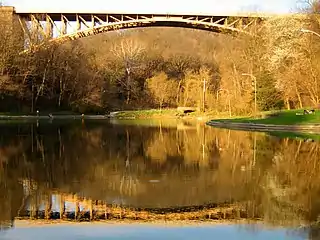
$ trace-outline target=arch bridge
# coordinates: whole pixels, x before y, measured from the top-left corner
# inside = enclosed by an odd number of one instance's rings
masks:
[[[14,7],[0,7],[3,9],[0,12],[12,13],[13,18],[18,21],[28,46],[37,45],[41,40],[48,39],[51,41],[62,41],[73,40],[106,32],[139,27],[162,26],[191,28],[204,30],[221,33],[234,34],[240,33],[247,34],[251,34],[250,27],[263,19],[261,16],[254,15],[236,14],[232,16],[218,16],[203,14],[177,14],[145,13],[130,13],[104,12],[100,13],[88,12],[28,12],[16,11]]]

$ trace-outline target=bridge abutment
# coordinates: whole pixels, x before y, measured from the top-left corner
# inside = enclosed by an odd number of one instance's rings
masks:
[[[0,17],[1,23],[9,24],[10,22],[12,23],[14,18],[15,12],[15,11],[14,7],[6,6],[0,6]]]
[[[16,49],[20,51],[24,49],[24,35],[19,22],[19,18],[15,11],[15,8],[10,6],[0,6],[0,33],[1,31],[0,41],[5,41],[13,47],[18,48]]]

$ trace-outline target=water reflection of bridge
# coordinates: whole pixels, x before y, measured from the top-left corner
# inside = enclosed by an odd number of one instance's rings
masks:
[[[68,192],[59,190],[51,190],[42,185],[43,184],[28,180],[22,180],[23,190],[23,199],[21,204],[17,213],[17,218],[45,219],[100,220],[120,219],[139,220],[164,220],[168,219],[172,220],[221,219],[238,219],[246,216],[245,212],[238,200],[236,205],[229,198],[225,198],[222,202],[220,197],[211,203],[202,200],[190,203],[180,200],[174,201],[171,197],[169,202],[164,202],[160,197],[158,203],[152,200],[149,204],[141,199],[148,198],[144,194],[139,200],[138,192],[127,191],[122,188],[121,179],[119,188],[113,193],[107,188],[97,188],[97,191],[102,191],[104,195],[95,195],[90,191],[86,191],[86,185],[77,193],[74,192],[77,187],[73,187],[73,193]],[[158,188],[153,184],[161,184],[154,180],[149,182],[155,190],[150,189],[146,191],[147,194],[154,195],[159,197],[158,191],[163,192],[162,188]],[[182,191],[181,194],[187,194]]]
[[[2,128],[6,141],[1,148],[3,153],[0,160],[5,168],[1,179],[0,206],[3,220],[13,219],[18,216],[32,218],[40,217],[53,219],[62,217],[87,219],[104,218],[108,217],[117,219],[125,213],[139,218],[146,216],[146,211],[151,214],[150,218],[162,218],[164,213],[177,217],[177,211],[186,213],[180,217],[190,219],[195,212],[205,218],[222,218],[230,216],[238,216],[231,210],[226,210],[226,213],[216,213],[218,205],[207,205],[207,203],[230,203],[219,207],[228,208],[235,198],[239,201],[245,198],[243,189],[233,184],[233,181],[244,182],[245,172],[234,175],[233,179],[217,177],[225,182],[215,181],[216,174],[223,176],[223,172],[217,171],[218,150],[214,141],[216,137],[211,132],[206,138],[202,127],[191,126],[181,129],[164,127],[142,127],[104,124],[103,128],[92,127],[75,131],[70,127],[65,127],[49,125],[45,128],[38,127],[31,128],[26,125],[15,132],[14,126]],[[229,162],[224,161],[220,167],[222,171],[230,168]],[[212,217],[208,217],[202,209],[209,209],[212,213]],[[112,213],[105,214],[106,209]],[[26,137],[31,133],[33,137]],[[62,193],[63,201],[59,197]],[[186,152],[189,148],[192,152]]]
[[[54,192],[46,192],[45,194],[29,195],[24,198],[23,204],[18,211],[17,218],[20,219],[39,219],[54,220],[58,219],[63,220],[86,221],[105,220],[142,220],[146,221],[159,220],[218,220],[237,219],[246,218],[246,213],[240,204],[231,204],[227,203],[215,204],[207,204],[199,206],[181,206],[161,208],[139,208],[131,207],[99,200],[94,200],[74,194],[61,193],[52,191]]]
[[[102,126],[89,126],[78,128],[50,125],[44,128],[34,127],[33,133],[28,125],[21,127],[10,126],[0,127],[2,135],[1,141],[0,172],[0,222],[7,220],[9,227],[16,216],[31,218],[83,220],[116,219],[145,220],[162,219],[185,220],[235,219],[246,217],[250,219],[262,218],[268,222],[274,222],[278,225],[297,225],[317,222],[319,214],[319,162],[320,147],[318,142],[307,142],[269,137],[263,134],[205,128],[199,126],[180,129],[159,124],[158,127],[106,124]],[[31,131],[33,137],[29,137]]]

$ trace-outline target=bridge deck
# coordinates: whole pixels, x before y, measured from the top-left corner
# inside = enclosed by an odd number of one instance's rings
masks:
[[[54,21],[59,21],[61,20],[61,16],[63,16],[70,21],[77,21],[77,16],[81,16],[84,20],[89,21],[91,21],[92,17],[93,16],[97,17],[102,20],[106,21],[108,16],[111,16],[117,19],[121,19],[123,16],[129,19],[137,19],[141,16],[143,16],[147,18],[159,17],[163,18],[168,17],[172,18],[176,17],[182,19],[188,19],[191,17],[195,18],[198,17],[199,19],[212,18],[214,22],[222,18],[226,18],[229,16],[212,16],[200,15],[202,16],[194,15],[175,15],[169,14],[171,15],[165,14],[118,14],[104,13],[106,14],[98,13],[38,13],[34,14],[30,13],[17,13],[19,16],[24,18],[25,19],[31,20],[31,15],[36,15],[38,19],[46,20],[45,19],[45,17],[48,16]],[[113,22],[117,21],[117,20],[109,18],[109,22]]]
[[[114,15],[120,15],[118,16],[125,15],[133,17],[139,15],[151,16],[155,15],[160,16],[168,16],[166,15],[174,16],[195,17],[193,16],[206,17],[218,17],[216,18],[223,17],[241,17],[260,18],[272,16],[270,14],[254,13],[241,13],[229,12],[219,13],[197,12],[179,12],[181,11],[174,12],[152,11],[154,12],[134,11],[114,11],[110,10],[111,11],[54,11],[15,11],[15,13],[21,16],[28,16],[31,14],[40,16],[43,15],[49,15],[53,18],[57,18],[63,15],[69,18],[70,17],[72,18],[78,14],[82,16],[89,16],[93,15],[97,16]]]

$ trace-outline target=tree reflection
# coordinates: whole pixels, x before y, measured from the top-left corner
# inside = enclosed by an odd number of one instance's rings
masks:
[[[182,122],[166,127],[162,124],[152,127],[136,125],[80,123],[48,124],[40,123],[38,127],[31,124],[0,126],[2,134],[0,138],[0,200],[1,222],[11,224],[12,220],[20,214],[28,212],[31,218],[37,218],[41,214],[46,218],[52,218],[54,213],[53,195],[58,194],[65,196],[74,204],[75,218],[81,212],[79,203],[85,199],[87,208],[93,213],[98,206],[122,205],[123,207],[146,208],[176,208],[186,206],[203,206],[209,203],[222,204],[235,204],[246,212],[246,219],[263,219],[266,223],[296,226],[303,224],[317,224],[320,212],[319,201],[320,183],[319,142],[311,142],[270,136],[264,133],[245,132],[211,128],[201,124]],[[61,203],[59,208],[64,215],[65,205]]]

